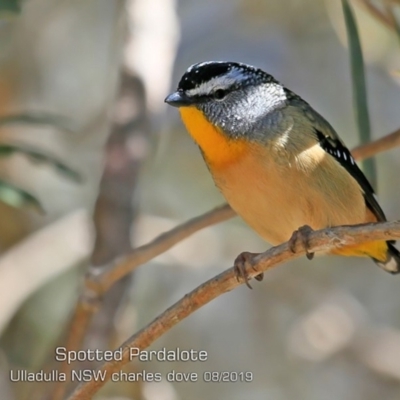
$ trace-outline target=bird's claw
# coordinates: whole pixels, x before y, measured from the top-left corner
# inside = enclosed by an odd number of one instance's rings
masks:
[[[251,268],[255,270],[253,260],[257,253],[243,252],[236,258],[234,264],[234,268],[237,280],[240,281],[242,278],[245,282],[246,286],[252,289],[252,287],[249,283],[249,278],[246,269],[247,265],[250,265]],[[254,277],[257,281],[262,281],[264,275],[265,274],[261,273]]]
[[[289,247],[292,253],[296,253],[296,247],[299,240],[301,244],[306,251],[306,257],[310,260],[312,260],[314,256],[314,253],[310,253],[308,250],[310,246],[309,243],[309,237],[313,230],[310,226],[306,225],[305,225],[294,231],[289,241]]]

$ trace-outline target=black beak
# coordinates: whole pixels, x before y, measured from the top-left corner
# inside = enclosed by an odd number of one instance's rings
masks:
[[[192,104],[192,103],[191,99],[182,92],[178,91],[173,93],[166,97],[165,102],[170,105],[176,107],[188,106]]]

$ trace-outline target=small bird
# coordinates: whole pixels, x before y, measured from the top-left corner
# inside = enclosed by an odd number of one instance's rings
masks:
[[[235,62],[211,61],[195,64],[188,68],[181,79],[176,92],[169,95],[164,101],[172,106],[178,107],[183,121],[188,131],[199,147],[216,185],[237,214],[265,240],[274,245],[290,240],[299,227],[307,226],[315,230],[342,225],[352,225],[387,220],[375,197],[373,188],[355,162],[351,154],[330,124],[305,101],[262,70],[249,65]],[[393,274],[400,272],[400,253],[393,245],[394,241],[376,241],[338,248],[331,253],[346,256],[368,256],[380,267]]]

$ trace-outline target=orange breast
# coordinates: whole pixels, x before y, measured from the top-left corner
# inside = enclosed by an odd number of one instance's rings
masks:
[[[230,139],[214,126],[205,118],[203,113],[194,107],[180,107],[180,113],[183,121],[188,131],[196,143],[200,146],[209,165],[213,169],[219,169],[225,167],[230,164],[237,161],[247,148],[246,144],[248,143],[243,140],[234,140]]]
[[[249,144],[247,152],[238,161],[218,170],[210,168],[217,186],[232,207],[260,236],[273,245],[279,244],[289,239],[294,230],[305,224],[308,219],[307,207],[304,203],[304,198],[299,199],[299,195],[291,178],[274,163],[267,151],[263,147],[256,144]]]

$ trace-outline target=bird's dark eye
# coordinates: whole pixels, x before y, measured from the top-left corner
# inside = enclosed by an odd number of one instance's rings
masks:
[[[214,98],[217,100],[221,100],[225,97],[226,93],[223,89],[219,89],[214,92]]]

